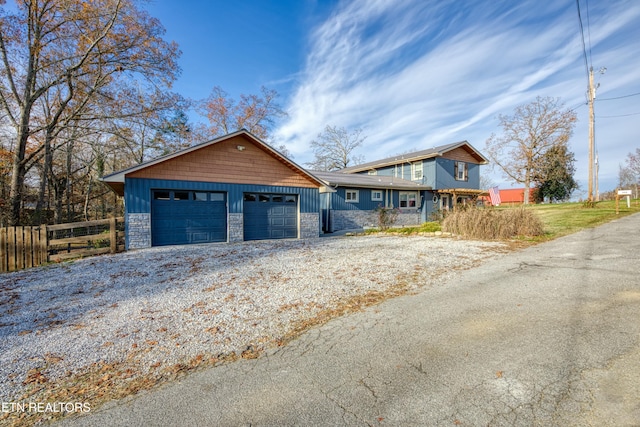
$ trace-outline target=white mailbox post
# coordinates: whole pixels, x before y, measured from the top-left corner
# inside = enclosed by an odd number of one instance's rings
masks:
[[[619,190],[617,191],[616,204],[616,214],[620,213],[619,212],[619,200],[621,196],[622,196],[626,197],[627,205],[628,208],[630,208],[630,199],[632,194],[632,190]]]

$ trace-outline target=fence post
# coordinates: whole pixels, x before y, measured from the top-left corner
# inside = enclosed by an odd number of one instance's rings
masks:
[[[24,268],[24,226],[16,227],[16,270],[20,270]]]
[[[8,265],[7,271],[14,271],[16,268],[16,228],[18,228],[14,226],[7,228],[7,253],[8,251],[7,260],[7,267]]]
[[[111,218],[110,219],[110,250],[113,255],[117,252],[117,230],[116,226],[117,222],[115,217]]]
[[[0,272],[9,272],[8,265],[8,228],[3,226],[0,230]]]
[[[40,226],[39,246],[40,258],[40,265],[49,262],[48,245],[48,235],[47,226],[48,225],[44,224]]]
[[[24,257],[25,261],[24,268],[29,268],[33,267],[33,251],[34,247],[33,236],[33,227],[29,226],[30,227],[25,227],[24,238]]]

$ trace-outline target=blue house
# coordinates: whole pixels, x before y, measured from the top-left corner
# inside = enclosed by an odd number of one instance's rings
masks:
[[[103,177],[102,181],[108,185],[119,195],[124,197],[126,249],[136,249],[165,245],[293,238],[317,238],[320,233],[320,193],[333,190],[325,188],[325,183],[247,131],[241,130],[135,166]]]
[[[115,173],[102,178],[117,194],[124,197],[126,245],[128,250],[164,245],[293,238],[317,238],[320,233],[376,225],[375,210],[378,206],[399,209],[398,225],[417,225],[429,219],[432,212],[448,209],[484,193],[479,189],[479,165],[488,163],[486,159],[466,141],[393,157],[348,168],[335,172],[309,172],[244,129]]]
[[[486,193],[480,189],[480,166],[488,163],[487,159],[467,141],[454,143],[383,159],[347,168],[334,172],[311,172],[335,191],[320,194],[320,201],[322,213],[322,227],[325,232],[376,225],[376,217],[374,211],[377,207],[398,208],[400,213],[396,225],[416,225],[429,220],[432,213],[451,209],[457,204],[465,204]]]

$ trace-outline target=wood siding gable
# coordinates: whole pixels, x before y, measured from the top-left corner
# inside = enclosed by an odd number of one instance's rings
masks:
[[[318,188],[318,184],[278,159],[250,139],[242,135],[237,136],[224,140],[127,174],[131,178],[140,178],[191,181],[252,184],[312,188]]]
[[[477,164],[482,163],[467,146],[463,146],[454,149],[443,154],[442,157],[445,158],[457,161],[462,161],[464,162]]]

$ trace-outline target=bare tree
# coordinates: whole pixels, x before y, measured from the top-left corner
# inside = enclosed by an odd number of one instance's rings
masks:
[[[627,168],[632,172],[636,179],[640,181],[640,148],[636,148],[635,153],[633,152],[629,153],[626,160],[627,164]]]
[[[480,189],[485,189],[485,190],[496,186],[495,182],[493,180],[486,172],[481,172],[480,175]]]
[[[10,181],[12,161],[12,154],[8,147],[5,144],[6,139],[4,135],[0,135],[0,227],[6,226],[8,224],[9,214],[8,200],[9,196]]]
[[[278,145],[280,146],[273,146],[274,149],[285,156],[290,159],[293,159],[294,157],[293,155],[287,147],[286,145],[282,144]]]
[[[490,159],[500,167],[506,178],[524,185],[524,203],[528,205],[531,185],[534,179],[534,171],[538,168],[542,157],[548,149],[559,144],[566,144],[572,134],[576,118],[576,113],[568,109],[563,111],[563,105],[558,99],[549,97],[537,97],[534,102],[516,107],[512,116],[500,115],[499,119],[503,132],[499,137],[494,134],[486,141],[486,151]]]
[[[114,142],[120,148],[124,167],[142,163],[151,158],[188,146],[190,142],[187,130],[188,125],[186,115],[182,116],[178,113],[187,106],[180,96],[158,90],[146,91],[136,88],[125,87],[113,94],[113,102],[103,107],[100,115],[104,117],[102,121],[102,131],[115,136]]]
[[[318,135],[318,139],[309,143],[314,151],[315,160],[306,164],[312,169],[322,171],[330,171],[342,169],[346,167],[363,163],[365,157],[361,155],[354,155],[354,151],[361,146],[367,136],[362,136],[362,129],[356,129],[352,133],[343,128],[327,125],[324,131]]]
[[[165,31],[158,21],[136,7],[134,0],[97,0],[90,2],[75,0],[18,0],[16,13],[0,12],[0,113],[13,129],[14,142],[11,147],[13,157],[10,187],[10,206],[9,223],[19,223],[26,174],[35,164],[43,159],[48,163],[61,131],[70,123],[78,123],[78,117],[91,106],[113,102],[113,85],[123,81],[147,82],[149,86],[168,86],[179,71],[176,61],[179,52],[175,43],[167,43],[161,38]]]
[[[640,182],[640,148],[637,148],[635,152],[630,152],[627,157],[625,166],[620,165],[620,170],[619,174],[620,180],[619,187],[631,187],[635,188],[635,198],[638,198],[638,185]]]
[[[276,101],[279,94],[275,91],[262,86],[260,95],[240,95],[240,100],[236,102],[232,97],[219,86],[215,86],[207,99],[200,101],[199,110],[200,114],[205,116],[209,121],[209,133],[212,138],[234,132],[243,128],[267,142],[270,138],[270,133],[277,119],[287,115]]]

